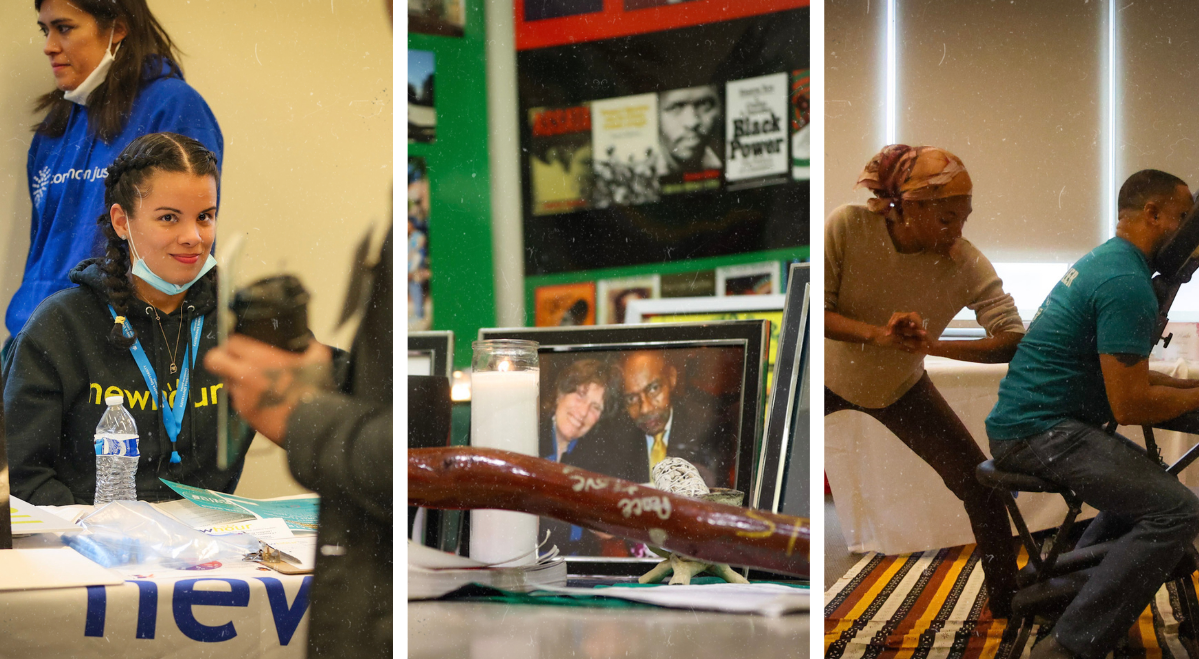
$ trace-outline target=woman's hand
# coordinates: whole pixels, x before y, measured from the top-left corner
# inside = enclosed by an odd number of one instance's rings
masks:
[[[921,317],[916,312],[898,312],[893,314],[886,326],[877,326],[851,319],[836,312],[825,310],[825,334],[827,338],[854,343],[861,343],[918,354],[926,354],[931,348]]]
[[[256,430],[281,446],[286,435],[288,418],[303,398],[331,387],[331,350],[313,339],[305,353],[296,354],[241,335],[233,334],[225,346],[212,349],[205,356],[204,363],[207,369],[224,380],[225,388],[237,413]]]
[[[874,345],[889,348],[902,350],[906,352],[923,354],[928,352],[931,347],[924,326],[924,321],[917,312],[894,312],[881,333],[877,335]]]

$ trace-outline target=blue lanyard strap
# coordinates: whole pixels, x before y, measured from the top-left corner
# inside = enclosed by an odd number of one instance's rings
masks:
[[[205,316],[200,316],[192,320],[190,331],[190,342],[183,356],[183,362],[173,406],[171,406],[165,392],[161,392],[158,387],[156,374],[139,339],[135,339],[134,343],[129,349],[157,405],[162,411],[166,430],[172,446],[170,461],[174,465],[181,462],[176,445],[186,410],[188,393],[190,382],[190,371],[198,355],[198,349]],[[132,338],[136,335],[127,319],[122,324],[122,333],[128,338]],[[118,317],[113,307],[109,305],[109,309],[114,319]]]

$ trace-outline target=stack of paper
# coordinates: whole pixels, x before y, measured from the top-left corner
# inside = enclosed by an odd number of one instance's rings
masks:
[[[256,499],[221,493],[211,490],[194,487],[160,479],[165,484],[189,501],[212,512],[212,518],[202,526],[208,526],[251,519],[282,518],[291,530],[308,531],[316,531],[318,522],[319,497],[315,495],[269,499]]]
[[[513,592],[527,592],[547,586],[565,586],[567,578],[567,567],[563,557],[544,558],[532,565],[517,567],[493,567],[471,559],[443,552],[409,541],[408,550],[408,599],[413,600],[439,597],[471,583],[475,583]]]

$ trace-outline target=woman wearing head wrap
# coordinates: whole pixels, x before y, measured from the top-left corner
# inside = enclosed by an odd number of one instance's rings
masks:
[[[826,415],[841,410],[856,410],[875,417],[937,472],[952,492],[963,502],[983,558],[992,614],[1006,618],[1015,588],[1015,554],[1005,510],[974,477],[974,468],[986,458],[966,428],[934,386],[922,367],[925,354],[985,363],[1009,361],[1025,331],[1011,296],[1006,293],[990,262],[960,234],[971,209],[972,182],[960,159],[940,148],[891,145],[872,158],[856,184],[875,193],[866,206],[842,205],[829,216],[825,230]],[[969,307],[987,332],[987,339],[938,342],[941,333],[962,307]]]

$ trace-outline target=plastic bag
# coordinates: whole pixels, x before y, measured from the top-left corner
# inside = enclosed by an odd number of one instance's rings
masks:
[[[145,502],[115,501],[97,508],[78,521],[89,533],[63,534],[64,542],[85,556],[105,567],[129,565],[157,565],[170,569],[184,569],[216,561],[232,563],[241,561],[248,554],[261,550],[260,541],[247,534],[211,536],[184,525]]]

